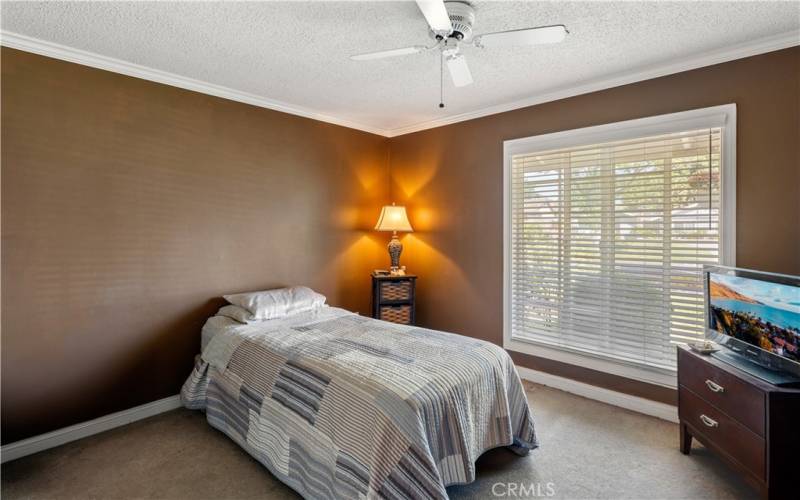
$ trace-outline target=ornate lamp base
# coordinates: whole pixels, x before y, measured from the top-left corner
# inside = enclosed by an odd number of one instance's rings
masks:
[[[391,269],[395,271],[400,268],[399,259],[402,252],[403,246],[397,236],[397,232],[393,232],[392,238],[387,246],[391,261]]]

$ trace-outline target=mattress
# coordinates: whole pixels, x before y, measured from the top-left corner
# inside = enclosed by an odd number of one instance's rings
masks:
[[[521,455],[538,446],[532,415],[519,378],[507,353],[495,344],[444,332],[383,322],[329,306],[291,317],[242,325],[232,321],[208,320],[204,349],[180,393],[185,407],[204,410],[209,423],[230,437],[281,480],[306,498],[447,498],[446,485],[468,483],[475,479],[475,460],[487,449],[504,446]]]

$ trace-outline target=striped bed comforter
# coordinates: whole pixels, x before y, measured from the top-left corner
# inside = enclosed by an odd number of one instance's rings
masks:
[[[328,307],[290,322],[268,321],[224,328],[209,341],[180,393],[185,407],[205,410],[209,423],[229,436],[285,483],[306,498],[447,498],[445,485],[469,483],[475,479],[474,461],[486,450],[505,445],[522,455],[537,446],[533,421],[519,377],[506,351],[493,344],[449,333],[387,323]]]

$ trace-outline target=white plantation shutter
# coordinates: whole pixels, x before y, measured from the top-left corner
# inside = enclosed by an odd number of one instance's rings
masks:
[[[721,263],[723,238],[721,233],[722,127],[692,129],[600,143],[537,151],[515,151],[507,157],[506,218],[507,271],[506,326],[511,338],[648,368],[675,370],[675,345],[704,336],[702,265]]]

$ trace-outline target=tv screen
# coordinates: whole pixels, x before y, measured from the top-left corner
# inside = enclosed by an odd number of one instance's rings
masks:
[[[775,280],[768,280],[721,272],[708,272],[708,286],[709,328],[725,336],[734,338],[789,360],[800,363],[800,287]]]

